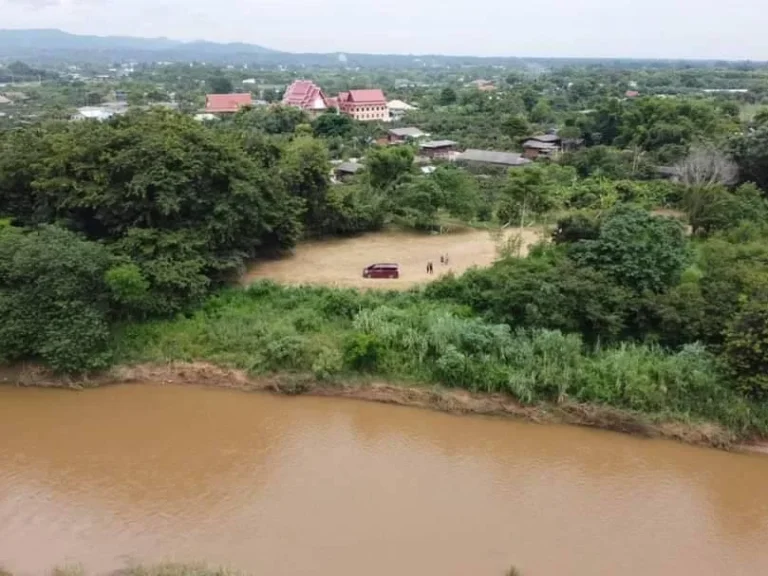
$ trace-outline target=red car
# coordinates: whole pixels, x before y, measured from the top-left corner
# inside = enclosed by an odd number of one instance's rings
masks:
[[[376,263],[364,268],[362,274],[364,278],[392,278],[396,279],[399,278],[399,268],[398,264],[386,263]]]

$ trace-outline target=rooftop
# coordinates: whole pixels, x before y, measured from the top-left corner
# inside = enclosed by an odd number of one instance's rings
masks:
[[[241,107],[252,105],[252,97],[250,93],[234,93],[230,94],[210,94],[206,95],[206,104],[205,111],[210,113],[223,112],[237,112]]]
[[[519,166],[531,163],[531,161],[523,157],[518,153],[492,151],[486,150],[468,149],[456,158],[456,161],[478,162],[483,163],[511,166]]]
[[[394,110],[400,110],[404,111],[417,109],[416,107],[405,102],[400,100],[393,100],[389,101],[387,105],[389,109]]]
[[[449,140],[435,140],[433,141],[429,141],[421,143],[419,147],[430,149],[455,146],[457,143],[453,141]]]
[[[346,101],[362,104],[373,103],[379,103],[386,102],[386,99],[381,89],[361,89],[359,90],[351,90],[347,92],[339,94],[340,100],[343,94]]]
[[[358,163],[354,162],[342,162],[335,167],[335,171],[353,174],[364,168],[364,166]]]
[[[416,127],[404,127],[402,128],[394,128],[389,130],[389,133],[395,136],[402,137],[418,138],[428,135]]]
[[[562,139],[558,135],[554,134],[543,134],[541,135],[529,136],[529,141],[532,140],[540,142],[551,143],[555,143],[560,141]]]
[[[286,88],[282,101],[284,105],[300,107],[305,109],[322,110],[328,107],[327,99],[321,88],[309,80],[296,80]]]
[[[522,144],[523,148],[529,148],[543,150],[555,150],[558,148],[557,144],[550,142],[544,142],[537,140],[530,139],[526,141]]]

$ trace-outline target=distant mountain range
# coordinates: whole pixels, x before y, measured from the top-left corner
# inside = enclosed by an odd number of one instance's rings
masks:
[[[651,62],[656,66],[678,66],[681,61],[610,59],[487,57],[431,55],[342,54],[293,53],[277,51],[257,45],[242,43],[218,43],[206,41],[183,42],[166,38],[139,38],[135,37],[80,35],[68,33],[57,29],[30,29],[22,30],[0,29],[0,63],[16,60],[21,60],[33,66],[54,63],[106,63],[131,61],[144,62],[204,62],[216,64],[251,64],[269,66],[285,65],[313,67],[364,67],[419,68],[433,66],[458,66],[473,65],[517,67],[538,71],[554,66],[604,65],[624,68],[641,67]],[[709,61],[696,61],[695,66],[723,65],[728,63]]]
[[[203,41],[185,42],[164,38],[144,38],[113,36],[77,35],[54,29],[36,29],[22,30],[0,29],[0,59],[63,59],[106,60],[177,61],[208,60],[213,61],[247,59],[262,55],[279,53],[257,45],[241,43],[218,43]]]

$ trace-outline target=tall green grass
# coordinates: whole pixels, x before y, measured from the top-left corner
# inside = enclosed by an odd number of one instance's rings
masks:
[[[688,345],[676,353],[651,345],[626,344],[613,348],[589,348],[578,335],[549,330],[511,330],[507,324],[492,324],[475,316],[466,308],[426,299],[417,291],[402,293],[361,292],[320,287],[282,287],[270,282],[259,282],[246,289],[226,291],[210,299],[201,310],[174,320],[121,326],[114,338],[115,361],[126,363],[203,360],[248,371],[256,375],[279,371],[310,372],[326,382],[366,373],[413,384],[437,384],[480,392],[504,392],[524,403],[576,401],[596,403],[653,414],[668,414],[686,418],[715,420],[738,432],[768,429],[768,411],[747,402],[725,382],[714,357],[701,345]]]

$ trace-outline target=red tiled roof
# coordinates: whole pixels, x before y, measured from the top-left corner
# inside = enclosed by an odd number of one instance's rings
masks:
[[[316,109],[320,107],[328,107],[328,101],[322,90],[312,82],[307,80],[296,80],[285,91],[282,101],[283,105],[294,106],[309,110]]]
[[[378,104],[382,103],[386,104],[386,99],[381,89],[365,89],[363,90],[350,90],[348,94],[348,100],[355,103],[365,103],[363,104],[374,103]]]
[[[632,90],[628,90],[625,92],[625,96],[629,98],[633,98],[638,97],[640,93],[637,91]]]
[[[253,104],[251,93],[234,93],[232,94],[210,94],[206,95],[206,105],[205,110],[210,113],[223,112],[237,112],[243,106],[249,106]]]
[[[327,99],[327,104],[329,108],[339,108],[339,101],[338,97],[330,97],[328,98]]]

